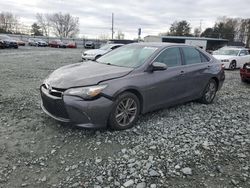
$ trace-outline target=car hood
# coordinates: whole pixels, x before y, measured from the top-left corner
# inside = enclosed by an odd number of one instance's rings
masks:
[[[88,61],[83,63],[78,63],[65,66],[62,67],[54,71],[44,82],[44,83],[56,88],[67,89],[73,87],[87,86],[92,85],[96,85],[102,81],[113,79],[117,78],[122,77],[130,73],[133,69],[134,68],[121,67],[103,64],[92,61]]]
[[[91,54],[98,55],[96,54],[101,55],[102,55],[108,52],[108,50],[104,50],[97,49],[93,50],[88,50],[83,53],[86,54]]]
[[[223,55],[213,55],[213,57],[219,60],[222,60],[229,59],[229,60],[238,56]]]

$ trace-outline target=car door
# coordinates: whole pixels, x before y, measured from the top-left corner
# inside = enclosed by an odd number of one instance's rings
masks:
[[[148,83],[148,87],[145,93],[145,99],[147,102],[147,108],[151,110],[160,108],[166,106],[172,105],[176,103],[181,102],[182,97],[185,86],[185,77],[183,77],[182,61],[179,47],[172,47],[164,50],[154,59],[152,63],[157,62],[163,63],[167,65],[167,69],[162,71],[148,72],[145,81]]]
[[[184,61],[184,75],[186,84],[184,93],[184,97],[188,99],[189,100],[194,99],[200,96],[209,80],[211,77],[210,70],[212,69],[210,59],[204,54],[198,50],[194,47],[191,47],[187,46],[185,47],[181,47],[182,56]]]

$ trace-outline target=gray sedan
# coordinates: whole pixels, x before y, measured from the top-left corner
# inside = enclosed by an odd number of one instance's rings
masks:
[[[108,126],[113,129],[121,130],[129,128],[137,121],[139,114],[143,114],[147,112],[171,106],[189,101],[198,100],[202,103],[208,104],[212,103],[218,90],[222,87],[225,77],[223,68],[219,62],[207,53],[195,47],[181,44],[157,43],[139,43],[126,45],[99,58],[98,60],[68,65],[55,70],[44,82],[41,86],[42,108],[46,114],[57,120],[64,122],[70,122],[81,127],[92,128],[102,128]]]

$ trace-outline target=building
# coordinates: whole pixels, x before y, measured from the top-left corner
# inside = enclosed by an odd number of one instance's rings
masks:
[[[176,36],[153,36],[149,35],[149,36],[144,37],[144,42],[161,42],[178,43],[182,43],[197,46],[205,50],[215,50],[219,48],[227,45],[229,41],[226,39],[209,38],[201,37],[194,37]]]

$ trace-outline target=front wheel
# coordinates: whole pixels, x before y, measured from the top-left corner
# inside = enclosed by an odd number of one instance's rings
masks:
[[[217,89],[217,84],[215,80],[213,79],[211,79],[208,83],[204,91],[202,96],[199,101],[204,104],[211,104],[213,101],[216,95]]]
[[[127,129],[132,127],[133,125],[137,120],[140,112],[140,103],[138,97],[134,94],[130,92],[126,92],[118,96],[111,111],[111,113],[109,119],[109,126],[112,128],[110,129],[121,130]]]
[[[236,61],[235,60],[231,62],[229,66],[229,67],[231,70],[235,70],[237,66]]]

